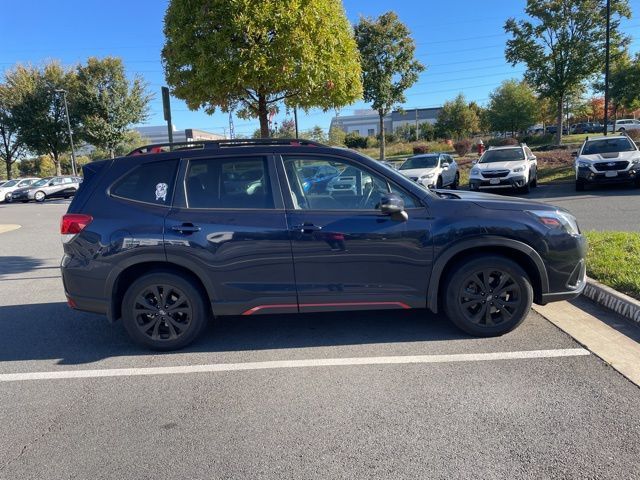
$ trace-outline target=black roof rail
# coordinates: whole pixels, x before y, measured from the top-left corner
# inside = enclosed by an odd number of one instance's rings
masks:
[[[327,147],[324,144],[306,139],[280,138],[274,138],[272,139],[232,139],[210,140],[197,140],[189,142],[180,142],[151,144],[140,147],[127,154],[127,156],[131,156],[152,153],[159,153],[180,150],[203,149],[212,149],[224,147],[251,146],[265,145],[308,146]]]

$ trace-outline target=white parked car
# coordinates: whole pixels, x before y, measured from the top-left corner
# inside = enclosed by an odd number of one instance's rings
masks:
[[[429,188],[442,188],[448,186],[452,189],[457,189],[459,185],[459,173],[457,163],[450,155],[441,153],[415,155],[409,158],[399,167],[398,171],[405,176],[422,185]]]
[[[532,187],[537,187],[537,159],[526,145],[522,144],[518,146],[490,147],[473,166],[470,173],[469,185],[471,190],[490,189],[513,189],[528,193]]]
[[[0,188],[0,202],[7,202],[7,203],[12,201],[12,192],[17,189],[27,187],[41,179],[36,177],[31,177],[27,178],[22,178],[10,180],[3,184]]]
[[[583,191],[586,186],[596,184],[633,183],[640,188],[640,152],[635,142],[625,135],[613,136],[592,137],[587,139],[575,155],[576,191]]]
[[[620,132],[635,130],[640,130],[640,120],[632,119],[620,119],[615,121],[615,131]]]

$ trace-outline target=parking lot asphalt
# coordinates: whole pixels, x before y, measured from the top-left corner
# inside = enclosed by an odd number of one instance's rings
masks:
[[[574,183],[554,183],[540,185],[528,194],[506,193],[511,196],[519,196],[549,203],[567,209],[575,215],[582,230],[596,230],[603,231],[607,230],[640,231],[640,222],[637,217],[640,210],[640,189],[632,186],[626,185],[595,186],[584,192],[576,192]],[[505,194],[502,190],[500,194]]]
[[[640,470],[640,390],[538,314],[532,312],[520,328],[500,338],[478,339],[459,332],[443,317],[419,311],[237,317],[215,320],[202,339],[184,351],[166,354],[148,352],[129,343],[121,324],[109,325],[104,318],[71,310],[66,307],[58,266],[62,251],[57,226],[68,202],[0,206],[0,224],[18,224],[23,227],[0,234],[0,462],[0,479],[63,478],[147,478],[151,479],[230,478],[637,478]],[[25,374],[95,370],[87,378],[31,379]],[[194,373],[193,366],[225,367],[233,364],[244,368]],[[180,371],[143,375],[144,368],[175,367]],[[409,359],[418,356],[426,361],[385,363],[379,358]],[[292,369],[264,363],[288,360]],[[99,377],[106,370],[123,376]],[[552,352],[565,352],[568,356],[552,356]],[[326,365],[340,359],[344,365]]]

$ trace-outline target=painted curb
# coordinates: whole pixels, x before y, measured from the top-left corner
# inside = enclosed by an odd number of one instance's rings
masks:
[[[634,299],[624,294],[602,284],[590,278],[587,278],[587,283],[582,294],[593,301],[640,325],[640,301]]]

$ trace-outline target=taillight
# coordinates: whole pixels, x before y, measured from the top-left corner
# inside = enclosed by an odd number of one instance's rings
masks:
[[[60,231],[63,243],[67,243],[83,230],[88,225],[92,222],[93,218],[92,216],[84,214],[65,214],[61,220]]]

